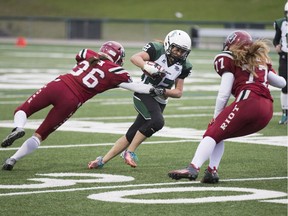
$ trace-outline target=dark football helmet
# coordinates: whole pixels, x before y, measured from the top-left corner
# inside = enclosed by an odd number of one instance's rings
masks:
[[[109,42],[105,42],[100,48],[100,55],[101,53],[103,54],[111,61],[121,66],[124,64],[125,51],[123,46],[119,43],[115,41],[107,41]]]
[[[223,51],[228,51],[232,45],[236,44],[240,44],[244,46],[252,43],[252,39],[251,35],[247,32],[242,30],[238,30],[229,34],[226,39],[223,45]]]

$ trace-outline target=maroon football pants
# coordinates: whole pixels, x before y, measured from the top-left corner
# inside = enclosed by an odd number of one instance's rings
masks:
[[[212,137],[217,143],[228,138],[239,137],[251,134],[259,131],[267,125],[271,119],[273,115],[273,103],[271,100],[258,95],[252,92],[250,92],[248,99],[241,100],[238,102],[235,101],[224,109],[217,117],[214,123],[208,127],[203,137],[208,136]]]
[[[80,101],[78,99],[64,82],[58,79],[51,82],[44,86],[36,92],[29,98],[23,104],[16,108],[15,112],[21,110],[25,112],[28,117],[37,112],[51,105],[53,106],[48,113],[46,117],[36,131],[36,133],[40,134],[44,141],[48,136],[50,134],[54,131],[72,116],[74,113],[81,105]]]

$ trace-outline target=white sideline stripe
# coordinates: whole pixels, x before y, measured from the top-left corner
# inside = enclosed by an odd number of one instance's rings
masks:
[[[266,202],[273,203],[284,204],[288,204],[288,199],[275,199],[271,200],[262,200],[259,202]]]
[[[89,121],[82,121],[71,119],[61,126],[58,130],[59,131],[94,133],[118,134],[122,135],[126,133],[127,129],[131,126],[131,122],[114,122],[110,123],[108,122],[92,121],[92,119]],[[199,130],[192,128],[173,128],[166,126],[161,130],[154,134],[154,137],[171,138],[185,139],[197,141],[201,140],[204,130]],[[257,144],[288,147],[287,136],[263,136],[258,133],[257,133],[243,137],[229,139],[226,141],[232,142]],[[25,129],[37,129],[41,122],[40,118],[37,120],[31,120],[26,124]],[[13,128],[14,126],[13,121],[0,121],[0,127]]]
[[[90,144],[74,144],[56,145],[42,146],[40,145],[38,149],[51,149],[70,148],[89,147],[111,146],[112,146],[116,143],[92,143]],[[141,145],[148,145],[167,144],[172,144],[188,142],[193,143],[193,142],[198,144],[200,141],[200,139],[193,139],[195,140],[190,139],[187,139],[183,140],[175,140],[155,141],[147,141],[142,143]],[[13,150],[14,151],[19,149],[21,147],[10,147],[8,148],[0,148],[0,152],[3,151],[9,151]],[[250,138],[246,140],[242,137],[246,143],[247,145],[248,143],[255,144],[266,144],[264,143],[258,143],[251,141],[248,140],[252,138]],[[232,140],[227,140],[227,142],[231,141],[232,142],[239,142],[236,140],[230,139]],[[277,144],[274,146],[281,146],[288,147],[287,145],[277,145]],[[259,136],[258,139],[260,139]]]
[[[78,144],[60,145],[55,145],[43,146],[39,146],[38,150],[39,149],[62,148],[70,148],[85,147],[89,147],[106,146],[112,146],[116,143],[95,143],[93,144]],[[199,140],[178,140],[170,141],[172,140],[169,140],[165,141],[156,141],[144,142],[140,145],[163,144],[172,143],[189,142],[199,142]],[[14,148],[0,148],[0,152],[1,151],[18,150],[19,148],[20,147]]]
[[[35,90],[40,88],[45,84],[56,78],[58,75],[63,74],[69,71],[71,69],[44,69],[32,68],[28,69],[18,68],[0,68],[1,82],[0,89],[35,89]],[[184,91],[210,91],[217,92],[219,89],[219,77],[214,73],[200,73],[196,75],[193,72],[190,78],[189,76],[185,82]],[[139,75],[131,71],[131,77],[136,81],[140,80]],[[280,90],[270,85],[270,91],[278,91]],[[203,85],[203,82],[209,82],[211,85]]]
[[[53,193],[66,192],[85,191],[94,190],[111,189],[124,188],[147,187],[176,185],[182,185],[199,184],[203,184],[199,181],[190,181],[186,182],[176,182],[162,183],[148,184],[124,185],[108,186],[92,187],[86,188],[88,187],[82,188],[72,188],[68,189],[52,190],[32,191],[28,192],[18,192],[4,193],[0,194],[0,196],[5,196],[26,195],[34,194]],[[265,177],[261,178],[255,178],[235,179],[221,179],[221,182],[235,182],[240,181],[238,182],[249,181],[260,181],[275,180],[279,180],[288,179],[288,177]]]

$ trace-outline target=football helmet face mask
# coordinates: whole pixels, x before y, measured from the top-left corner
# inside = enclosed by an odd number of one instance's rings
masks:
[[[109,42],[105,42],[100,48],[100,55],[101,53],[103,54],[111,61],[121,66],[124,64],[125,51],[123,46],[119,43],[115,41],[107,41]]]
[[[181,30],[174,30],[170,32],[169,32],[165,38],[164,41],[164,49],[167,56],[167,57],[172,58],[173,61],[176,62],[182,63],[185,61],[191,50],[191,39],[189,35],[185,32]],[[177,55],[173,54],[173,48],[177,48],[176,49],[180,55]]]
[[[229,50],[231,46],[236,44],[240,44],[244,46],[246,45],[250,45],[252,43],[252,39],[251,35],[247,32],[242,30],[238,30],[240,31],[235,31],[229,34],[226,39],[223,45],[223,51],[229,51]]]

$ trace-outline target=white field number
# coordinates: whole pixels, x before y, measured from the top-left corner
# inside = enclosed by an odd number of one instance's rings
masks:
[[[17,192],[0,194],[0,196],[8,196],[39,193],[45,193],[48,191],[31,191],[31,189],[43,189],[72,186],[78,183],[117,183],[117,186],[103,186],[79,188],[73,188],[57,190],[58,189],[53,190],[49,189],[49,192],[70,192],[78,190],[91,190],[102,189],[137,188],[141,187],[141,189],[119,190],[100,193],[95,193],[88,195],[88,199],[110,202],[130,203],[157,204],[203,203],[237,201],[257,200],[265,202],[280,203],[287,204],[287,198],[275,200],[275,198],[287,197],[286,193],[277,191],[256,189],[252,188],[230,187],[164,187],[168,185],[187,184],[191,184],[191,182],[144,184],[138,185],[119,185],[119,183],[134,181],[134,178],[129,176],[105,174],[85,173],[50,173],[46,174],[36,174],[39,176],[43,176],[43,178],[32,178],[27,180],[39,182],[42,183],[15,185],[0,185],[0,189],[30,189],[29,192]],[[161,197],[167,193],[182,193],[189,192],[194,193],[201,192],[204,191],[211,191],[212,193],[235,192],[236,195],[222,196],[211,196],[188,198],[166,199],[146,199],[132,198],[136,196],[148,194],[157,194]],[[282,176],[274,179],[283,179]],[[253,179],[257,181],[262,179]],[[199,182],[192,182],[196,184]],[[274,199],[274,200],[266,200],[268,199]],[[152,188],[150,187],[157,187],[158,188]],[[243,181],[240,178],[239,181]]]

